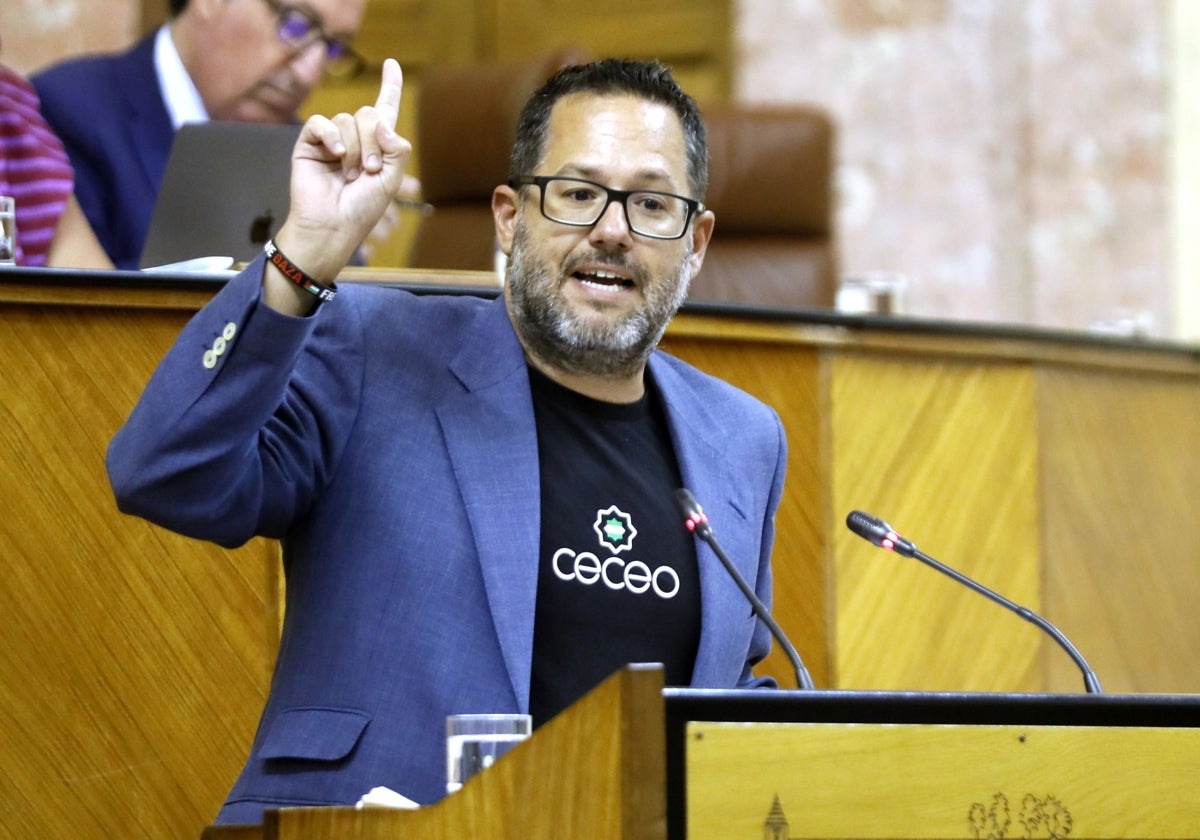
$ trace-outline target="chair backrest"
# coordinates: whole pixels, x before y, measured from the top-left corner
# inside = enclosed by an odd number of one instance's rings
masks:
[[[723,104],[702,107],[708,125],[710,185],[705,203],[715,211],[718,225],[702,270],[694,279],[690,299],[823,308],[833,305],[837,269],[833,192],[834,123],[823,111],[809,106],[754,106]],[[424,268],[491,270],[494,265],[494,230],[490,207],[492,190],[507,177],[509,155],[521,107],[530,94],[557,68],[589,58],[582,49],[569,48],[523,60],[430,69],[422,76],[417,116],[416,139],[424,198],[437,208],[422,220],[413,242],[410,265]]]
[[[832,307],[836,293],[837,259],[833,189],[835,128],[832,119],[821,109],[802,105],[758,106],[727,104],[704,106],[709,148],[709,185],[705,203],[716,215],[716,227],[702,269],[694,279],[690,299],[808,307]]]

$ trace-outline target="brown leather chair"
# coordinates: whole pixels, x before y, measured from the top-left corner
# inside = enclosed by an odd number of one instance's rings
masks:
[[[837,259],[833,189],[835,125],[823,110],[800,105],[752,106],[731,104],[705,106],[703,110],[708,128],[709,184],[705,203],[716,214],[716,227],[701,271],[694,277],[690,299],[808,307],[832,307],[836,293]]]
[[[836,253],[832,191],[834,126],[820,109],[802,106],[711,105],[703,107],[709,131],[710,181],[706,203],[717,215],[716,232],[701,272],[693,280],[691,299],[811,307],[833,306],[836,281]],[[434,212],[423,218],[414,239],[410,265],[424,268],[491,270],[494,265],[494,231],[489,202],[494,187],[506,180],[509,155],[519,112],[528,95],[559,67],[588,58],[581,49],[567,49],[518,61],[430,69],[421,79],[415,142],[424,197],[435,206]]]

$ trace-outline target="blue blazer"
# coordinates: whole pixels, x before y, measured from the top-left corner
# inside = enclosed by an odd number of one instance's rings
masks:
[[[136,270],[175,133],[158,83],[153,59],[154,36],[150,35],[124,54],[85,57],[64,61],[32,76],[46,120],[62,141],[75,171],[75,193],[102,246],[117,267]]]
[[[502,302],[464,296],[418,296],[392,289],[343,283],[338,298],[309,318],[289,318],[259,304],[262,257],[234,279],[186,326],[108,450],[108,469],[119,507],[176,531],[233,547],[260,534],[283,540],[287,601],[285,623],[271,689],[248,760],[217,821],[258,822],[265,806],[353,803],[373,786],[385,785],[425,805],[445,795],[444,717],[453,712],[528,711],[540,526],[540,491],[536,432],[526,362]],[[726,551],[763,600],[770,603],[770,550],[787,455],[778,415],[753,398],[659,351],[649,363],[663,400],[683,480],[705,507]],[[714,553],[698,542],[702,622],[692,686],[729,687],[772,684],[750,670],[769,650],[770,637]]]

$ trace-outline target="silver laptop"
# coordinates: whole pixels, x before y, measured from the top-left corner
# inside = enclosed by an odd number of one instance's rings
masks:
[[[225,122],[186,123],[176,133],[140,260],[142,269],[221,255],[242,262],[252,260],[282,223],[289,205],[290,158],[301,126]]]

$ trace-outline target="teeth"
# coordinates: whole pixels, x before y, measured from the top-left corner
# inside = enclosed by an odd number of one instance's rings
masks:
[[[582,277],[590,277],[598,280],[611,282],[622,283],[626,282],[625,276],[612,271],[604,270],[580,270],[576,273]]]
[[[594,270],[584,271],[580,270],[575,275],[580,282],[591,287],[608,291],[621,288],[631,287],[633,283],[623,275],[612,271],[604,270]]]
[[[609,283],[602,283],[585,277],[580,280],[583,285],[592,287],[597,289],[610,290],[613,288],[613,284]]]

